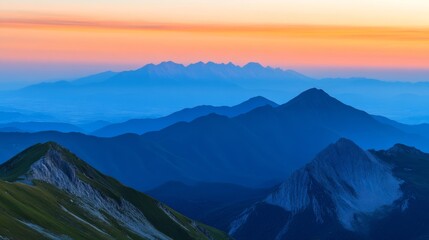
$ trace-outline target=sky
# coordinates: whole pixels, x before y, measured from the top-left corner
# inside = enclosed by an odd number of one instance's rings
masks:
[[[429,0],[299,0],[230,0],[226,1],[186,0],[177,1],[169,0],[72,0],[15,0],[11,1],[0,1],[0,82],[31,82],[69,79],[106,70],[118,71],[137,68],[145,64],[171,60],[185,64],[199,61],[232,62],[241,65],[252,61],[271,66],[297,70],[314,77],[335,77],[360,76],[399,81],[429,81]]]

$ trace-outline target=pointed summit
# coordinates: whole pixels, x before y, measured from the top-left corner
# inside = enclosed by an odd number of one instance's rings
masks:
[[[303,92],[293,99],[277,108],[284,114],[292,115],[294,119],[302,123],[306,120],[308,124],[312,124],[316,123],[342,130],[347,131],[358,128],[375,130],[383,127],[372,116],[365,112],[345,104],[320,89],[313,88]],[[353,138],[352,136],[342,134],[343,137]]]
[[[264,68],[260,63],[256,62],[250,62],[248,63],[242,67],[246,68]]]
[[[402,144],[396,144],[385,152],[392,154],[407,154],[420,155],[424,155],[426,154],[414,147],[409,146]]]
[[[243,66],[243,70],[244,69],[256,72],[261,70],[265,69],[260,63],[254,62],[251,62],[247,63],[247,64]]]
[[[34,145],[0,166],[0,179],[13,183],[6,184],[0,180],[0,186],[3,192],[14,197],[0,197],[0,205],[3,206],[0,212],[0,219],[6,219],[4,223],[13,226],[22,224],[27,225],[39,235],[30,239],[39,239],[40,233],[49,233],[49,238],[58,239],[120,239],[124,236],[131,236],[135,239],[228,239],[225,235],[219,237],[215,236],[213,231],[181,215],[165,205],[151,198],[144,194],[124,186],[116,180],[101,173],[96,170],[63,147],[53,142]],[[6,236],[15,239],[22,235],[20,228],[13,228],[5,226],[11,230],[6,232]],[[34,236],[28,229],[24,236]],[[33,186],[30,188],[22,184],[15,183],[16,181]],[[80,235],[80,232],[85,232],[87,236]],[[11,198],[5,202],[5,198]],[[19,207],[25,205],[25,209]],[[54,232],[59,234],[57,238]]]
[[[33,145],[17,155],[8,161],[0,165],[0,179],[11,181],[23,180],[24,176],[30,169],[32,165],[50,152],[57,151],[61,151],[64,149],[56,143],[52,142],[48,142],[46,143]]]
[[[304,96],[321,97],[329,97],[331,96],[324,91],[324,90],[316,88],[311,88],[301,93],[299,96]]]
[[[277,107],[278,105],[278,104],[264,97],[260,96],[255,96],[257,97],[253,97],[243,102],[236,106],[234,107],[246,107],[250,109],[254,109],[255,108],[264,106],[268,105],[273,107]]]
[[[79,181],[85,181],[87,177],[95,181],[105,182],[104,176],[99,172],[80,159],[67,149],[54,142],[47,142],[42,144],[37,144],[25,150],[0,166],[0,179],[13,182],[20,181],[31,184],[33,180],[43,181],[51,184],[56,185],[60,188],[66,188],[66,181],[71,188],[71,183],[75,183]]]
[[[156,66],[167,68],[183,67],[185,66],[182,64],[177,63],[172,61],[166,61],[162,62]]]
[[[360,149],[360,147],[352,141],[346,138],[340,138],[339,140],[330,146],[331,147],[333,147],[337,149],[345,149],[345,150],[353,148],[354,149]]]
[[[338,221],[346,230],[355,231],[355,227],[359,220],[358,216],[363,213],[373,213],[387,205],[391,205],[402,196],[400,181],[395,178],[390,168],[372,155],[358,146],[350,140],[342,138],[335,143],[330,145],[317,155],[315,159],[303,168],[297,171],[271,195],[265,200],[267,203],[281,207],[285,210],[296,215],[311,211],[315,223],[320,224],[327,222]]]
[[[315,88],[311,88],[303,92],[282,106],[286,108],[323,108],[323,109],[327,108],[331,108],[341,106],[347,106],[336,99],[332,97],[324,91],[320,89]]]
[[[166,76],[178,74],[183,74],[183,72],[186,68],[183,64],[179,64],[172,61],[165,61],[158,64],[148,64],[139,69],[135,71],[131,71],[128,73],[136,73],[143,74],[141,73],[152,74],[157,74],[154,76]]]

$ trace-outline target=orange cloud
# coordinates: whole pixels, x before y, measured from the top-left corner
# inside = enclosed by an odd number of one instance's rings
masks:
[[[232,61],[240,63],[251,61],[259,61],[267,64],[280,66],[348,66],[393,67],[406,67],[429,68],[429,28],[332,26],[304,25],[259,25],[215,24],[166,23],[106,21],[80,17],[40,16],[4,16],[0,17],[1,38],[0,49],[0,60],[13,60],[98,62],[119,63],[143,63],[169,59],[184,62],[203,60],[213,60],[223,62]]]

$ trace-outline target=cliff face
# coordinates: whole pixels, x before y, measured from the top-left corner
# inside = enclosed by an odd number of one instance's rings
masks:
[[[284,210],[282,227],[275,234],[276,238],[282,239],[293,230],[292,226],[303,219],[307,222],[308,226],[299,226],[303,228],[314,226],[323,226],[327,225],[331,227],[336,224],[335,228],[342,229],[346,232],[360,232],[362,224],[361,220],[377,212],[394,205],[400,200],[403,195],[401,188],[402,181],[393,175],[392,166],[380,160],[369,152],[363,150],[351,141],[341,138],[338,142],[329,146],[316,156],[314,160],[291,175],[289,179],[281,185],[262,202],[247,210],[232,224],[230,234],[238,234],[241,228],[247,228],[250,224],[255,222],[256,216],[265,214],[267,206],[276,206]]]
[[[171,239],[155,229],[149,222],[141,211],[128,201],[122,198],[116,200],[103,194],[101,191],[95,188],[90,184],[77,177],[83,173],[79,172],[78,168],[66,160],[62,154],[57,149],[49,149],[46,155],[39,160],[32,164],[28,172],[24,177],[29,181],[38,180],[48,183],[77,197],[80,201],[81,206],[95,217],[104,222],[108,221],[102,212],[107,213],[119,222],[123,226],[145,238],[152,239]]]
[[[293,174],[286,182],[282,184],[278,190],[269,196],[265,201],[270,204],[277,205],[290,212],[297,213],[310,207],[317,217],[317,222],[323,222],[323,215],[336,216],[345,228],[353,231],[353,223],[355,214],[362,213],[371,213],[383,206],[390,205],[402,195],[400,188],[401,181],[394,177],[390,166],[376,159],[373,155],[364,151],[350,141],[342,139],[335,144],[330,146],[318,155],[315,160],[302,169]]]

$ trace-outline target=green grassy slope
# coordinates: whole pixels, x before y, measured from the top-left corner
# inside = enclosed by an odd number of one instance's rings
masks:
[[[67,193],[58,189],[51,185],[38,181],[34,181],[32,186],[13,181],[19,180],[20,176],[26,173],[32,164],[46,154],[50,149],[59,152],[70,163],[76,167],[79,178],[108,197],[118,201],[122,198],[130,202],[141,211],[153,226],[161,232],[173,239],[230,239],[226,234],[213,228],[195,222],[163,205],[164,210],[160,208],[160,203],[154,199],[144,194],[124,186],[114,179],[104,175],[91,167],[67,150],[54,143],[37,144],[26,150],[9,161],[0,166],[0,190],[0,235],[12,239],[45,239],[50,234],[57,237],[67,236],[73,239],[130,239],[143,239],[134,233],[123,227],[105,212],[105,217],[109,222],[104,222],[96,218],[79,206],[79,200]],[[29,227],[28,223],[34,224],[43,229],[36,230]],[[167,215],[165,211],[169,212],[175,219]]]

